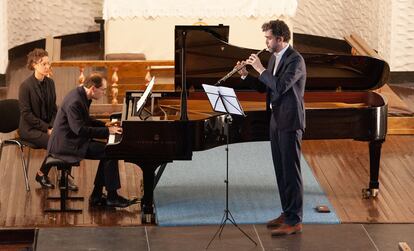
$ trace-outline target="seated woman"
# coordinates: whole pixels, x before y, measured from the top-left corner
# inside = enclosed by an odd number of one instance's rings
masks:
[[[26,79],[20,86],[19,91],[20,114],[19,133],[21,138],[26,141],[31,143],[40,148],[47,149],[48,141],[52,131],[52,127],[57,111],[55,86],[54,82],[51,78],[47,77],[50,72],[50,65],[47,50],[36,48],[27,55],[27,68],[34,73]],[[40,170],[38,170],[35,180],[40,183],[43,188],[54,188],[54,185],[49,181],[48,174],[51,168],[44,168],[43,162]],[[77,186],[71,181],[70,190],[78,190]]]

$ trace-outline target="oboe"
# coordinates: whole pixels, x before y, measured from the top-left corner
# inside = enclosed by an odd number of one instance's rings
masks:
[[[216,86],[221,84],[233,75],[247,65],[243,63],[244,64],[242,64],[237,67],[236,67],[226,75],[217,81]],[[267,48],[265,48],[263,49],[256,54],[258,56],[263,52],[269,49]]]

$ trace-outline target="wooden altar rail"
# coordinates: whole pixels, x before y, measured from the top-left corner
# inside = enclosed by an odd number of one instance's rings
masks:
[[[122,99],[125,93],[125,91],[130,89],[137,90],[144,89],[146,83],[150,80],[152,76],[156,76],[156,85],[154,86],[154,90],[173,91],[174,87],[174,60],[91,60],[89,61],[56,61],[52,62],[52,67],[74,67],[79,68],[79,84],[82,84],[86,78],[84,74],[85,68],[91,67],[101,67],[106,69],[107,73],[110,91],[108,93],[108,97],[112,104],[122,103]]]

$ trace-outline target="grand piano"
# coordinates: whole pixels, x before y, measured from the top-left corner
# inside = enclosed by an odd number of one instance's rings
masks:
[[[119,137],[109,139],[105,152],[110,156],[136,164],[143,170],[144,194],[141,203],[143,222],[154,222],[153,192],[166,164],[175,160],[191,160],[193,151],[202,151],[226,144],[228,136],[230,143],[261,141],[269,140],[268,130],[270,114],[265,103],[265,95],[240,84],[239,76],[230,77],[224,84],[235,88],[247,117],[234,116],[227,136],[225,132],[225,115],[213,112],[200,84],[213,84],[232,70],[237,61],[246,59],[255,50],[235,46],[228,43],[228,26],[177,26],[175,30],[175,93],[158,93],[152,113],[138,114],[135,108],[140,97],[139,92],[130,91],[126,93],[122,114],[113,118],[121,121],[123,134]],[[385,140],[387,128],[387,100],[381,94],[371,91],[383,85],[388,80],[389,66],[385,61],[376,58],[343,54],[321,53],[302,53],[306,63],[307,73],[305,100],[307,126],[303,139],[351,139],[368,142],[370,162],[370,174],[368,187],[363,189],[363,198],[377,197],[379,189],[378,179],[382,144]],[[266,66],[270,53],[263,53],[259,56]]]

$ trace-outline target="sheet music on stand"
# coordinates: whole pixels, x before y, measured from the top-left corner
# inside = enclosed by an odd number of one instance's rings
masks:
[[[214,111],[232,114],[237,115],[246,116],[238,100],[235,92],[233,88],[226,87],[222,86],[217,86],[202,84],[202,86],[206,93]]]
[[[146,101],[150,95],[152,91],[155,81],[155,77],[154,75],[146,88],[144,92],[138,101],[137,100],[136,107],[136,114],[139,116],[141,113],[145,105]]]

